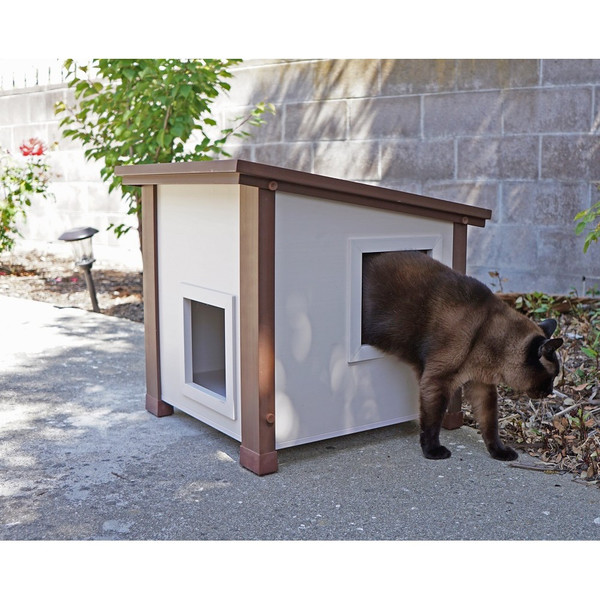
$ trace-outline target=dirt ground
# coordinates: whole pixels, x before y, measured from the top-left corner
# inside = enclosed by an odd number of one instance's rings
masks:
[[[501,294],[503,300],[535,320],[551,317],[558,319],[559,325],[556,335],[564,338],[565,344],[559,351],[562,364],[562,372],[553,395],[541,400],[533,400],[500,387],[499,418],[503,440],[515,447],[541,460],[539,470],[570,473],[583,483],[600,486],[600,403],[598,366],[600,357],[600,298],[551,297],[541,294]],[[0,255],[0,294],[46,302],[63,307],[76,307],[91,311],[91,302],[83,275],[68,258],[30,252]],[[143,323],[142,273],[134,270],[97,268],[96,264],[92,270],[99,306],[102,313]],[[466,424],[476,428],[468,404],[464,407]]]
[[[0,294],[45,302],[62,307],[74,307],[92,311],[91,297],[86,286],[84,275],[74,264],[72,259],[36,252],[0,254]],[[94,264],[91,271],[101,313],[143,323],[142,272],[123,269],[103,269]]]

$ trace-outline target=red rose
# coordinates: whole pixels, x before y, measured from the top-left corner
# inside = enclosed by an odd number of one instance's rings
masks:
[[[23,143],[19,148],[23,156],[27,156],[32,155],[36,156],[43,155],[46,150],[46,147],[42,141],[37,138],[30,138],[28,141]]]

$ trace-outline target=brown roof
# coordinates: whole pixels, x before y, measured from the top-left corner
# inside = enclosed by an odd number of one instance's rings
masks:
[[[432,218],[483,227],[492,214],[490,210],[463,204],[386,188],[243,160],[223,160],[131,165],[116,167],[115,172],[126,185],[149,185],[203,183],[233,183],[305,195]]]

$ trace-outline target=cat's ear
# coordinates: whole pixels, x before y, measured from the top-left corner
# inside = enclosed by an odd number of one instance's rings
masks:
[[[539,357],[543,357],[550,358],[553,353],[559,348],[563,345],[563,338],[553,338],[543,342],[540,346],[538,351]]]
[[[540,323],[539,324],[540,328],[543,330],[547,338],[550,338],[556,329],[557,325],[557,321],[554,319],[547,319]]]

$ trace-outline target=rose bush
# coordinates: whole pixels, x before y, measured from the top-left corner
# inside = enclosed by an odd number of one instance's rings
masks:
[[[15,243],[15,238],[20,235],[16,225],[19,217],[26,218],[26,208],[30,206],[33,198],[37,195],[48,199],[51,195],[48,189],[49,181],[49,166],[46,160],[47,146],[37,138],[31,138],[22,143],[19,148],[21,156],[16,157],[0,146],[0,252],[11,250]]]

